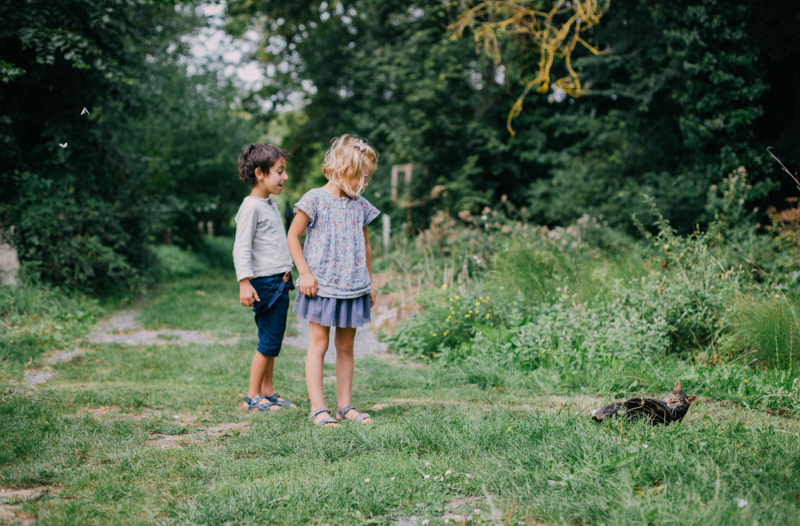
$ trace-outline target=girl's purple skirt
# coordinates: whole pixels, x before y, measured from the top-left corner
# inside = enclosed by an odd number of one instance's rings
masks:
[[[323,297],[318,296],[311,298],[298,291],[295,300],[293,310],[300,317],[327,327],[354,328],[362,327],[366,323],[370,322],[371,316],[371,305],[369,293],[359,297],[350,299],[342,299]]]

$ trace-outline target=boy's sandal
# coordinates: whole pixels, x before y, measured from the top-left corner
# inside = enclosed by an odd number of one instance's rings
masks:
[[[318,426],[324,426],[334,424],[338,425],[339,422],[335,419],[330,417],[330,409],[326,407],[322,407],[314,411],[311,412],[309,417],[311,422]],[[327,413],[328,417],[320,419],[317,423],[314,422],[315,417],[322,413]]]
[[[287,400],[280,399],[280,395],[277,392],[270,396],[266,396],[265,398],[274,404],[284,407],[288,409],[292,407],[292,403]]]
[[[245,396],[244,401],[248,406],[248,410],[257,410],[267,412],[271,410],[270,407],[278,405],[261,395],[259,395],[252,398]]]
[[[351,404],[342,409],[337,409],[337,418],[341,420],[351,420],[361,424],[365,419],[370,419],[370,415],[366,413],[359,412],[354,418],[350,419],[346,418],[346,413],[356,408]]]

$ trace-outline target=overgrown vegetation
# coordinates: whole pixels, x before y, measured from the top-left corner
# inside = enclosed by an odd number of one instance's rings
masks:
[[[410,316],[388,339],[396,353],[462,366],[474,359],[495,363],[500,372],[515,369],[560,377],[579,375],[584,386],[597,388],[618,373],[647,378],[655,384],[701,375],[705,394],[717,393],[762,406],[800,411],[800,399],[791,392],[800,386],[800,307],[800,289],[792,276],[783,272],[800,256],[799,232],[776,230],[768,235],[752,235],[755,225],[743,212],[741,192],[748,192],[745,170],[741,169],[726,178],[719,197],[708,206],[715,219],[706,231],[680,236],[653,206],[655,235],[640,224],[645,241],[639,243],[604,226],[598,219],[587,216],[567,228],[550,229],[523,224],[490,225],[499,213],[486,210],[473,228],[454,227],[438,241],[451,257],[427,252],[433,234],[421,233],[418,260],[426,266],[444,268],[440,274],[428,274],[427,288],[417,298],[423,311]],[[504,374],[499,373],[485,384],[505,386]],[[482,250],[481,236],[494,250]]]

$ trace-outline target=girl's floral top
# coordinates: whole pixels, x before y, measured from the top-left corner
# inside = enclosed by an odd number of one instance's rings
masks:
[[[366,249],[363,229],[379,215],[380,211],[361,196],[338,198],[332,196],[320,187],[306,193],[294,207],[294,211],[303,210],[309,218],[304,247],[304,256],[309,267],[318,284],[317,295],[323,297],[346,299],[359,297],[371,291],[371,284],[366,262]]]

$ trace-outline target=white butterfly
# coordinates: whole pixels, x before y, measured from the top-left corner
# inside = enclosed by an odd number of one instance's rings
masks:
[[[87,109],[86,107],[83,107],[82,111],[80,115],[82,116],[90,113]]]
[[[59,146],[62,148],[66,148],[68,146],[68,142],[64,142],[66,143],[59,143]]]

